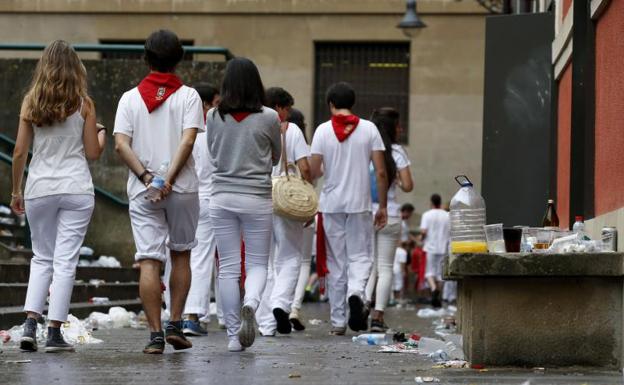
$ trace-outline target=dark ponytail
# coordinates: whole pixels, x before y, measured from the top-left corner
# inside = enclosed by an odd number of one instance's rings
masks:
[[[386,149],[384,154],[386,170],[388,178],[388,187],[391,186],[396,178],[397,170],[396,163],[392,155],[392,144],[396,144],[396,133],[399,122],[399,114],[396,109],[389,107],[384,107],[374,111],[371,117],[371,121],[376,125],[379,131]]]

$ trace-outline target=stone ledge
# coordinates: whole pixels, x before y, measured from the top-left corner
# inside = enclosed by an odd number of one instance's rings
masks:
[[[451,255],[447,260],[445,266],[445,279],[458,280],[468,277],[503,277],[508,276],[537,277],[560,276],[594,276],[617,277],[624,276],[624,253],[580,253],[558,254],[518,253],[488,254],[467,254]]]

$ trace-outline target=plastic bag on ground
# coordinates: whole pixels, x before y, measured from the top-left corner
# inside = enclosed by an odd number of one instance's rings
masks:
[[[61,331],[66,341],[71,344],[93,344],[102,343],[103,341],[96,338],[92,337],[91,332],[87,328],[84,323],[74,316],[70,314],[66,323],[62,324]]]
[[[122,307],[117,306],[109,308],[109,315],[111,320],[113,324],[113,328],[121,328],[130,327],[130,314],[127,310]]]
[[[424,309],[420,309],[417,313],[418,318],[438,318],[443,317],[448,314],[446,310],[444,308],[436,309],[426,308],[422,308]]]
[[[110,316],[107,314],[99,312],[92,312],[86,320],[87,324],[94,330],[101,329],[109,329],[113,328],[113,322]]]
[[[91,263],[91,266],[96,267],[118,268],[121,267],[121,263],[115,257],[111,256],[100,256],[97,260]]]

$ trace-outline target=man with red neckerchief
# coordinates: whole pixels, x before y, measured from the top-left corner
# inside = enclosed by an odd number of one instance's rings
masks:
[[[160,30],[149,35],[145,44],[145,58],[151,72],[134,88],[126,92],[120,99],[116,115],[114,129],[116,150],[129,169],[128,187],[129,211],[137,252],[134,257],[140,264],[140,294],[150,329],[150,339],[143,352],[147,354],[162,354],[167,341],[177,350],[193,347],[182,332],[182,314],[191,281],[190,260],[190,251],[197,244],[196,233],[199,212],[198,183],[192,152],[197,132],[205,130],[202,102],[196,90],[184,85],[174,73],[175,68],[183,56],[183,48],[177,36],[172,31]],[[160,270],[166,260],[166,246],[170,250],[172,265],[171,278],[169,284],[171,295],[170,321],[163,333],[160,320],[161,302]],[[147,196],[147,188],[154,177],[155,170],[168,169],[163,177],[165,182],[157,197]]]
[[[319,276],[327,270],[327,286],[331,311],[332,335],[345,335],[347,323],[353,331],[366,330],[368,313],[363,300],[365,287],[373,264],[372,247],[373,225],[378,228],[385,226],[387,219],[387,196],[388,182],[384,161],[384,145],[378,130],[373,123],[354,115],[351,110],[355,102],[355,92],[348,83],[341,82],[333,85],[328,89],[326,99],[332,115],[330,120],[320,125],[315,132],[311,149],[311,169],[314,178],[324,177],[319,203],[320,218],[317,224],[317,242],[324,243],[317,247],[317,262],[322,265],[325,259],[327,266],[319,266]],[[369,165],[372,160],[375,169],[379,200],[379,208],[373,221]],[[349,317],[347,322],[346,311],[347,301],[349,308]]]

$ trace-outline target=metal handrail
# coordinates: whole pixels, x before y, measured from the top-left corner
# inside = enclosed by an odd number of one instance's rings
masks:
[[[123,207],[128,207],[129,205],[128,201],[122,199],[115,195],[109,191],[102,188],[98,186],[94,185],[94,189],[95,193],[99,195],[108,199],[114,203]],[[10,156],[1,151],[0,152],[0,161],[1,161],[12,166],[13,162],[12,156]],[[16,142],[8,136],[0,133],[0,142],[3,142],[12,146],[15,146]],[[28,174],[28,167],[26,166],[23,173]],[[29,156],[32,156],[32,152],[29,150]]]
[[[81,44],[72,44],[72,46],[76,51],[89,52],[144,52],[144,46],[139,44]],[[185,53],[194,54],[216,54],[223,55],[227,61],[235,57],[228,48],[213,46],[183,46]],[[31,51],[44,50],[47,44],[37,43],[0,43],[0,50],[27,51]]]

